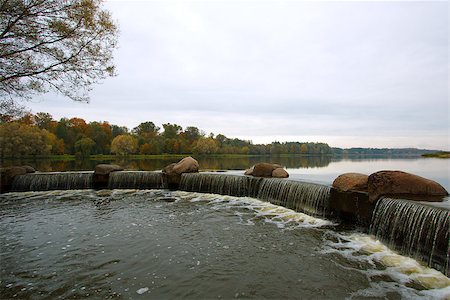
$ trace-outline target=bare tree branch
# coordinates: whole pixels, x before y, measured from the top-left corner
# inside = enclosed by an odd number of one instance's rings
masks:
[[[109,13],[101,8],[102,0],[2,0],[0,4],[0,100],[29,98],[33,95],[53,90],[77,101],[88,101],[88,96],[87,92],[92,89],[92,85],[105,78],[114,75],[113,58],[113,51],[116,47],[118,30]]]

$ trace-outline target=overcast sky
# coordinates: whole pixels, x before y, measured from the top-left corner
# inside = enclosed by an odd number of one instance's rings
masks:
[[[102,120],[132,128],[145,121],[152,121],[159,126],[164,123],[176,123],[182,126],[197,126],[206,132],[252,140],[255,144],[276,141],[321,141],[337,147],[413,147],[449,150],[449,52],[448,1],[399,2],[321,1],[165,1],[108,1],[105,5],[120,25],[120,46],[115,56],[119,76],[105,80],[92,91],[90,104],[79,103],[50,94],[34,99],[30,106],[34,112],[43,111],[51,113],[55,118],[79,116],[89,121]]]

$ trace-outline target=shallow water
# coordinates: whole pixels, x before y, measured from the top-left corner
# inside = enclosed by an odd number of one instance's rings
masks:
[[[220,298],[250,298],[254,299],[277,298],[342,299],[346,298],[433,299],[450,297],[450,279],[435,270],[424,267],[415,261],[395,253],[370,236],[352,231],[342,231],[338,225],[326,220],[315,218],[255,199],[162,190],[79,190],[67,191],[13,193],[0,195],[0,247],[1,251],[0,278],[0,294],[2,298],[121,298],[125,299]]]

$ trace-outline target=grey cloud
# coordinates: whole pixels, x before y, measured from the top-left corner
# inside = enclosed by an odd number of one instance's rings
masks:
[[[120,76],[108,80],[94,89],[89,107],[73,103],[54,95],[44,96],[48,100],[31,105],[35,111],[46,110],[58,115],[76,115],[90,119],[103,119],[132,127],[143,121],[166,122],[197,126],[208,131],[250,136],[304,136],[309,134],[323,137],[352,135],[410,137],[416,134],[435,137],[426,143],[436,148],[448,148],[449,109],[448,104],[448,3],[444,2],[266,1],[257,2],[253,1],[163,1],[131,2],[119,1],[105,3],[121,26],[120,48],[116,56]],[[404,145],[407,139],[398,138],[399,147]]]

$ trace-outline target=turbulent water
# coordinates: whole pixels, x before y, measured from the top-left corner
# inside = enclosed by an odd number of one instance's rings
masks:
[[[330,188],[329,186],[277,178],[261,178],[245,176],[222,174],[196,173],[189,174],[183,174],[180,185],[180,190],[196,192],[214,193],[224,195],[253,197],[292,209],[298,212],[305,212],[311,215],[324,217],[329,214],[329,206]]]
[[[407,200],[384,198],[378,201],[372,222],[370,232],[392,247],[400,251],[404,254],[421,260],[425,262],[430,266],[439,270],[448,276],[450,271],[450,256],[450,211],[442,208],[430,206]]]
[[[439,272],[421,265],[414,260],[397,254],[369,235],[342,231],[329,221],[295,212],[289,209],[251,198],[164,190],[74,190],[61,191],[13,193],[0,195],[0,294],[1,298],[122,298],[126,299],[221,298],[272,298],[343,299],[380,298],[399,299],[423,298],[436,299],[450,297],[450,279]]]

